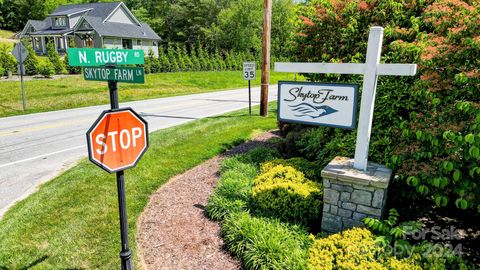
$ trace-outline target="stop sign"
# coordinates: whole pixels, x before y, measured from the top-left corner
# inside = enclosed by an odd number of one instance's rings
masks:
[[[104,111],[98,118],[92,126],[87,132],[87,138],[89,157],[90,161],[107,171],[111,173],[127,169],[135,166],[140,158],[148,147],[148,123],[130,108],[119,109]]]

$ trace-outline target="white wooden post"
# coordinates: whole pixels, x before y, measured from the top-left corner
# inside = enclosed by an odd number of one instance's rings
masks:
[[[377,79],[377,69],[380,59],[383,36],[383,28],[379,27],[371,27],[368,40],[365,68],[363,82],[361,102],[359,120],[357,132],[356,145],[354,161],[354,168],[361,170],[366,170],[367,167],[369,144],[371,132],[375,100]]]
[[[367,48],[366,63],[275,63],[275,71],[282,72],[305,73],[321,73],[326,74],[330,73],[339,74],[359,74],[364,75],[359,120],[356,143],[354,167],[359,170],[366,170],[368,161],[368,152],[373,116],[376,91],[377,79],[379,75],[414,76],[417,68],[417,64],[379,64],[383,37],[383,27],[371,27],[370,29]]]

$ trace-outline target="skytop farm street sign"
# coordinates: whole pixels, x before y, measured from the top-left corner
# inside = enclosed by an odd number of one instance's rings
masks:
[[[84,67],[84,80],[102,81],[106,81],[110,80],[120,82],[137,83],[144,84],[144,68],[140,67],[119,67],[115,68],[101,67]]]
[[[71,66],[100,66],[108,64],[126,65],[127,64],[144,64],[144,51],[142,50],[111,49],[83,48],[69,48],[67,49],[69,64]]]
[[[326,126],[350,129],[355,128],[355,121],[358,85],[348,84],[334,84],[303,82],[279,82],[278,105],[278,118],[280,121],[314,125]]]

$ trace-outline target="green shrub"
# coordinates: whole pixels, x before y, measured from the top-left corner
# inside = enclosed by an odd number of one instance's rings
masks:
[[[55,74],[55,68],[53,64],[47,59],[45,61],[41,61],[38,66],[38,72],[39,74],[45,76],[43,77],[49,78],[53,75]]]
[[[378,236],[376,240],[386,245],[401,245],[404,250],[411,248],[410,244],[404,240],[406,236],[414,233],[418,231],[422,226],[421,222],[410,221],[402,222],[398,222],[399,214],[396,209],[393,208],[389,210],[389,215],[385,220],[381,220],[373,218],[368,217],[363,220],[364,224]]]
[[[251,189],[257,170],[253,165],[240,162],[236,159],[232,158],[227,160],[227,162],[231,168],[223,172],[216,188],[209,200],[206,209],[208,215],[211,219],[219,221],[223,220],[232,213],[243,211],[247,211],[250,203],[251,193]]]
[[[5,68],[4,70],[3,65],[2,67],[0,62],[0,76],[4,76],[3,75],[5,72]]]
[[[479,269],[472,265],[467,264],[463,259],[455,254],[455,251],[440,244],[434,244],[427,241],[426,241],[414,246],[411,252],[412,259],[424,269],[441,270],[449,269],[454,270],[458,270]]]
[[[288,221],[301,224],[314,226],[320,224],[320,219],[323,193],[321,184],[306,179],[303,173],[289,166],[277,165],[264,173],[260,174],[255,180],[254,186],[252,190],[252,197],[253,207],[262,215],[276,217],[283,221]]]
[[[78,66],[71,66],[69,65],[68,54],[65,54],[64,60],[64,64],[68,73],[71,74],[81,74],[82,72],[82,68]]]
[[[256,218],[251,216],[245,212],[241,212],[230,215],[222,225],[222,233],[226,247],[233,254],[241,258],[244,264],[247,269],[306,269],[307,249],[310,243],[306,232],[298,226],[291,226],[277,221],[264,218]]]
[[[246,153],[229,158],[224,160],[221,165],[221,177],[218,184],[208,202],[206,209],[207,214],[211,219],[219,221],[223,220],[232,213],[243,211],[248,211],[251,203],[251,197],[253,182],[258,172],[257,168],[259,163],[272,159],[278,156],[278,152],[270,148],[259,147]]]
[[[54,70],[55,74],[66,74],[67,72],[65,65],[57,51],[56,52],[54,43],[48,43],[47,46],[47,56],[51,64],[54,66]],[[41,71],[38,72],[43,75],[45,75],[39,72]]]
[[[412,259],[403,259],[399,260],[394,257],[389,257],[384,255],[384,251],[375,241],[374,236],[369,230],[362,228],[354,228],[323,238],[316,240],[309,249],[308,269],[313,270],[345,269],[354,270],[374,269],[385,270],[401,269],[404,270],[421,270],[422,268],[415,263]]]
[[[3,68],[4,69],[4,73],[0,75],[7,75],[8,72],[17,73],[17,62],[14,56],[10,54],[11,48],[8,46],[4,44],[0,44],[0,64]]]
[[[241,162],[251,164],[256,166],[260,165],[260,164],[274,159],[280,157],[280,155],[278,151],[272,148],[266,147],[257,147],[245,154],[238,156],[238,158]]]
[[[271,169],[277,165],[290,166],[299,171],[303,173],[307,178],[318,182],[322,182],[321,172],[321,168],[314,163],[307,160],[303,158],[295,157],[296,158],[284,159],[275,159],[271,161],[263,163],[260,168],[262,174]]]

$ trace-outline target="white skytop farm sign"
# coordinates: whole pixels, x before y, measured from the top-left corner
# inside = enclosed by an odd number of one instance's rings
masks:
[[[355,118],[358,86],[350,84],[336,84],[322,83],[300,82],[279,82],[278,103],[279,110],[278,115],[279,121],[315,125],[352,129],[355,127]]]
[[[280,72],[308,73],[339,74],[360,74],[364,76],[363,81],[361,102],[355,151],[354,168],[361,170],[366,170],[367,168],[369,146],[372,126],[377,81],[378,75],[410,76],[414,76],[416,73],[417,64],[380,64],[380,60],[383,35],[383,28],[376,26],[370,28],[368,40],[366,59],[366,63],[275,63],[275,71]]]

